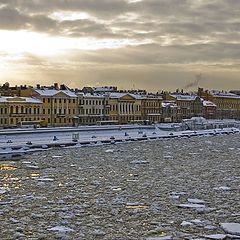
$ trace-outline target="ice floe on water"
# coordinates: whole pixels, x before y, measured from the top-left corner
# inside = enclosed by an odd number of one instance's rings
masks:
[[[204,204],[205,202],[206,201],[199,199],[189,198],[186,200],[190,203],[197,204]]]
[[[147,237],[146,240],[173,240],[173,237],[171,236],[158,236],[160,237],[155,236],[153,237]]]
[[[221,223],[220,225],[221,227],[226,233],[239,236],[240,239],[240,223]]]
[[[232,189],[229,187],[225,186],[221,186],[219,187],[215,187],[212,189],[219,191],[229,191]]]
[[[197,204],[191,203],[189,204],[179,204],[178,207],[181,208],[198,209],[204,209],[207,207],[203,204]]]
[[[68,227],[64,226],[56,226],[48,229],[50,231],[63,232],[65,233],[66,232],[73,232],[74,230]]]
[[[105,150],[105,153],[113,153],[114,151],[114,149],[109,149]]]
[[[188,221],[182,221],[182,223],[180,225],[183,227],[189,226],[193,225],[193,223]]]
[[[227,235],[223,234],[211,234],[209,235],[204,235],[203,237],[207,239],[218,240],[222,240],[226,239]]]
[[[134,164],[147,164],[150,162],[146,160],[134,160],[129,163]]]
[[[11,190],[8,188],[4,187],[0,187],[0,195],[3,194],[7,193]]]

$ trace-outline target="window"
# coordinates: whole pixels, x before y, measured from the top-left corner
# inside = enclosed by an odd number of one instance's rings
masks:
[[[49,99],[51,98],[48,98],[48,102],[49,104],[51,100]]]

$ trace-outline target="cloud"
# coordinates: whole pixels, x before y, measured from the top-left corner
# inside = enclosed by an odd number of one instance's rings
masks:
[[[217,83],[217,71],[228,73],[234,79],[233,84],[235,84],[236,75],[232,72],[238,72],[240,51],[240,1],[234,0],[146,0],[139,1],[117,0],[36,0],[29,1],[22,0],[0,0],[0,29],[13,31],[22,30],[41,33],[51,36],[51,45],[56,38],[62,37],[81,42],[82,38],[89,40],[89,44],[102,42],[102,49],[92,51],[75,49],[77,46],[69,46],[65,52],[55,57],[47,57],[43,58],[33,54],[27,55],[19,62],[19,66],[33,69],[43,78],[55,80],[62,77],[66,82],[68,77],[73,79],[76,86],[81,76],[92,83],[109,83],[113,79],[125,86],[127,82],[138,81],[140,86],[144,86],[144,82],[151,78],[151,86],[158,84],[158,80],[167,79],[171,86],[177,83],[178,76],[184,78],[186,82],[181,82],[180,87],[194,80],[194,76],[200,72],[214,72],[213,80]],[[66,16],[71,14],[75,16],[85,14],[84,18],[79,17],[67,18]],[[59,17],[54,17],[57,13]],[[175,74],[170,72],[175,70]]]

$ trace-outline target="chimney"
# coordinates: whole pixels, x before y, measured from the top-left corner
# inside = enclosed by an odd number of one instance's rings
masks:
[[[58,84],[59,83],[54,83],[54,87],[57,91],[59,89]]]

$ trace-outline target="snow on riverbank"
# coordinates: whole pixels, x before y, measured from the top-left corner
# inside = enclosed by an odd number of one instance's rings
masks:
[[[89,127],[83,131],[70,129],[55,129],[49,132],[44,130],[30,131],[23,130],[23,132],[10,130],[11,135],[8,135],[5,129],[5,134],[1,131],[0,138],[0,156],[5,156],[3,158],[8,155],[19,156],[27,153],[31,153],[37,151],[41,151],[49,149],[53,147],[72,147],[95,146],[106,144],[113,144],[137,141],[146,141],[177,138],[185,138],[201,136],[213,136],[221,134],[230,134],[239,133],[239,129],[235,128],[212,129],[193,131],[181,131],[175,132],[167,131],[163,131],[153,126],[131,126],[121,127],[123,126],[113,127],[109,126],[103,128]]]

